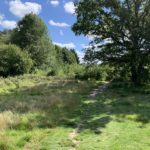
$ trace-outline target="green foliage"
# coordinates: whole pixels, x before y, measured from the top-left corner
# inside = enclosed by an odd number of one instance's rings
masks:
[[[131,73],[128,65],[118,65],[120,64],[116,65],[118,64],[114,65],[114,69],[115,68],[113,73],[113,77],[114,81],[124,81],[122,82],[130,81],[131,75]]]
[[[12,43],[17,46],[21,48],[22,54],[25,53],[24,55],[30,55],[25,57],[25,58],[30,57],[32,60],[32,66],[31,71],[34,73],[40,71],[42,71],[45,75],[48,69],[48,75],[52,76],[56,75],[60,75],[65,76],[65,73],[70,75],[70,68],[72,68],[67,65],[79,64],[79,59],[75,50],[70,50],[66,48],[62,48],[57,46],[54,46],[48,35],[47,27],[46,26],[42,20],[36,15],[32,13],[28,14],[19,21],[17,27],[13,30],[8,30],[0,32],[0,44],[5,44]],[[26,59],[26,62],[29,68],[24,68],[25,70],[21,69],[17,69],[20,71],[10,71],[10,68],[11,68],[15,69],[11,66],[8,70],[8,64],[14,64],[14,60],[9,57],[9,63],[5,58],[5,61],[2,65],[2,59],[1,62],[1,75],[5,76],[10,75],[15,75],[22,74],[28,72],[29,72],[30,68],[31,60],[29,59],[28,58],[29,62],[28,63]],[[6,63],[8,71],[2,74],[2,70],[6,69]],[[23,63],[18,58],[18,63]],[[16,67],[18,66],[20,65],[16,65]]]
[[[22,74],[27,73],[29,72],[32,66],[32,61],[27,53],[23,52],[21,49],[14,45],[0,45],[0,57],[1,55],[0,64],[0,75],[3,76],[14,75],[18,75]]]
[[[47,76],[54,76],[58,75],[57,72],[57,70],[55,69],[51,69],[47,74]]]
[[[25,50],[29,53],[33,61],[34,65],[34,69],[36,68],[40,69],[44,69],[48,68],[48,67],[53,65],[54,62],[55,64],[55,56],[54,47],[47,37],[41,37],[37,43],[29,45],[30,46],[27,46]]]
[[[46,76],[47,75],[47,71],[42,69],[34,69],[34,71],[32,71],[32,74],[38,76]]]
[[[34,65],[34,67],[40,68],[48,66],[54,59],[54,48],[51,41],[48,36],[47,28],[43,21],[36,15],[31,13],[32,14],[27,14],[22,20],[18,22],[18,25],[16,29],[14,29],[11,39],[12,43],[17,45],[25,51],[27,51],[31,57],[33,61]]]
[[[79,63],[79,59],[76,52],[74,51],[76,50],[69,50],[66,48],[62,48],[56,45],[55,44],[56,56],[57,60],[59,64],[78,64]]]
[[[29,142],[31,138],[31,137],[30,133],[28,136],[28,134],[26,135],[19,140],[21,141],[18,141],[17,146],[20,147],[20,148],[25,146],[25,144]]]
[[[84,80],[91,79],[99,80],[103,81],[108,80],[112,80],[113,77],[112,74],[114,71],[114,69],[108,65],[101,64],[99,65],[88,65],[83,68],[81,69],[83,70],[78,70],[76,73],[76,74],[75,78],[78,79]]]
[[[0,31],[0,44],[6,44],[10,43],[11,33],[12,35],[12,30],[3,30],[5,31]]]
[[[69,63],[67,66],[67,64],[62,67],[62,72],[58,72],[61,74],[61,73],[65,76],[71,77],[75,77],[77,71],[78,73],[78,70],[82,70],[83,68],[83,66],[76,64],[69,65]]]
[[[14,32],[12,36],[12,42],[16,44],[17,45],[18,45],[23,49],[27,47],[29,45],[33,45],[31,44],[37,43],[42,36],[47,34],[47,29],[43,21],[36,15],[31,13],[32,14],[28,14],[23,18],[21,18],[23,19],[19,21],[16,29],[14,29]]]
[[[78,64],[70,64],[72,65],[68,64],[64,64],[66,65],[59,65],[61,66],[56,65],[56,66],[51,68],[48,72],[47,75],[50,76],[66,77],[69,77],[74,78],[75,77],[77,72],[81,72],[85,70],[83,69],[84,67]]]
[[[150,4],[149,0],[110,0],[106,1],[100,0],[99,1],[95,0],[84,0],[76,2],[76,12],[77,20],[73,27],[73,31],[78,35],[82,34],[86,36],[92,36],[95,38],[92,42],[93,47],[91,47],[87,50],[86,59],[89,61],[97,59],[104,62],[108,62],[127,67],[131,74],[130,79],[136,84],[142,83],[149,75],[145,68],[149,64],[150,51],[149,53],[150,45],[150,29],[149,31],[150,25]],[[142,78],[145,76],[146,78]]]
[[[47,75],[50,76],[65,76],[74,77],[75,75],[75,71],[76,73],[77,68],[80,68],[80,65],[78,65],[79,61],[77,53],[76,54],[75,50],[70,50],[66,48],[62,48],[56,45],[55,44],[56,58],[56,63],[51,64],[49,68],[47,69],[48,71]]]
[[[81,63],[80,62],[78,55],[74,49],[71,49],[71,52],[74,54],[75,58],[77,64]]]

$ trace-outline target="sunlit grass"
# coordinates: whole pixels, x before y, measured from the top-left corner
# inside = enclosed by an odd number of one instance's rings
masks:
[[[11,149],[37,149],[66,149],[75,145],[68,139],[68,135],[71,130],[76,124],[75,120],[79,117],[74,115],[74,113],[81,103],[80,99],[89,92],[91,88],[95,86],[95,82],[85,82],[77,81],[69,79],[64,79],[48,77],[30,76],[22,76],[13,78],[0,79],[0,133],[1,140],[0,145],[0,150]]]
[[[149,92],[150,90],[149,86],[142,88],[136,88],[119,84],[114,85],[110,87],[102,94],[95,98],[89,98],[89,95],[94,88],[99,85],[105,83],[90,81],[78,81],[70,79],[51,77],[30,76],[29,75],[4,79],[0,78],[0,150],[68,150],[74,147],[78,150],[146,150],[150,150],[150,96]],[[78,146],[73,143],[69,138],[69,134],[76,127],[78,123],[81,123],[80,131],[76,138],[79,142]]]

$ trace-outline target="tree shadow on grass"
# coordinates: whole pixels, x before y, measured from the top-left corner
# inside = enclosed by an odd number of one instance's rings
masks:
[[[140,122],[144,127],[144,124],[146,124],[150,122],[150,94],[146,93],[148,94],[137,92],[132,92],[132,89],[113,88],[109,88],[102,94],[98,97],[94,99],[84,99],[81,108],[79,108],[83,111],[80,111],[80,120],[83,124],[80,131],[87,129],[93,130],[96,133],[101,133],[101,129],[106,127],[107,124],[113,120],[120,122],[122,122],[126,120],[134,121],[135,122]]]
[[[10,127],[19,130],[31,130],[35,128],[50,128],[60,126],[67,127],[76,127],[78,123],[81,123],[80,132],[86,129],[89,129],[97,134],[101,134],[101,129],[105,128],[109,122],[111,122],[114,118],[118,121],[123,121],[124,119],[128,119],[136,122],[140,122],[143,124],[150,123],[150,94],[134,93],[129,90],[125,90],[120,88],[110,88],[96,98],[92,99],[87,98],[89,93],[95,85],[92,83],[79,83],[75,81],[66,82],[68,81],[55,84],[43,84],[37,85],[33,87],[27,88],[22,88],[13,90],[10,94],[0,95],[0,112],[10,111],[19,116],[19,121]]]

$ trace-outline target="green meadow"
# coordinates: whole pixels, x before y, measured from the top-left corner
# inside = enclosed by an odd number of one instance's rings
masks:
[[[0,0],[0,150],[150,150],[150,0],[42,0]]]
[[[117,83],[111,83],[109,87],[100,94],[94,98],[90,98],[89,95],[95,87],[105,84],[104,82],[88,81],[82,81],[66,78],[50,77],[31,75],[25,75],[16,77],[2,78],[0,80],[0,150],[69,150],[73,149],[80,150],[150,150],[150,102],[149,104],[150,96],[150,87],[134,88],[129,84]],[[80,124],[80,128],[75,138],[78,143],[77,145],[70,139],[69,134],[76,128],[78,124]]]

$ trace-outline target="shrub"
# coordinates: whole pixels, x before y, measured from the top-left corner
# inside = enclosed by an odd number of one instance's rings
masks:
[[[76,74],[75,75],[75,79],[83,80],[87,80],[89,76],[88,75],[85,70],[85,68],[81,70],[77,70]]]
[[[80,70],[77,71],[75,77],[77,79],[85,80],[90,79],[100,80],[104,81],[107,80],[111,80],[110,77],[109,77],[113,70],[112,68],[107,65],[102,65],[102,64],[100,65],[90,65],[85,67]]]
[[[66,64],[62,65],[56,64],[54,65],[52,66],[54,67],[49,68],[47,75],[48,76],[54,76],[65,77],[69,77],[73,78],[72,77],[74,78],[77,72],[81,72],[82,69],[82,72],[84,67],[78,64]]]
[[[21,51],[21,49],[14,45],[8,44],[10,45],[0,45],[0,57],[1,55],[0,64],[0,74],[1,76],[5,76],[5,77],[10,75],[15,76],[13,75],[18,75],[22,74],[27,73],[29,72],[32,66],[32,61],[28,54],[25,52]]]
[[[47,70],[49,70],[47,72],[47,76],[57,76],[58,74],[58,72],[60,68],[58,63],[52,64],[54,63],[52,63]]]
[[[33,75],[40,76],[46,76],[47,75],[47,71],[43,69],[34,69],[32,72]]]
[[[57,71],[55,70],[50,70],[47,74],[47,76],[56,76],[57,75]]]

